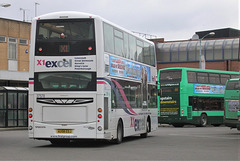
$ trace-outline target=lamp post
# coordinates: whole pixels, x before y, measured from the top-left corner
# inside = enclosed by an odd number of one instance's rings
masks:
[[[23,22],[25,22],[25,15],[26,9],[20,8],[20,12],[22,9],[23,13]]]
[[[9,4],[3,3],[5,4],[0,4],[0,6],[6,8],[11,6],[11,4]]]
[[[200,42],[199,58],[199,68],[201,69],[205,69],[205,57],[203,53],[202,55],[202,50],[201,52],[202,48],[201,43],[204,38],[210,35],[211,36],[215,35],[215,32],[211,32],[209,33],[204,36],[199,40]]]
[[[39,3],[35,2],[35,18],[37,15],[37,5],[41,5]]]

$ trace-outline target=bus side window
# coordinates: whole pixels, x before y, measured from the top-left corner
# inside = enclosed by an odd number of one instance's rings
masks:
[[[111,108],[117,108],[117,99],[115,94],[113,90],[111,90],[111,96],[112,94],[111,98],[112,96],[111,103]]]
[[[199,110],[198,109],[197,97],[189,97],[189,106],[192,106],[192,110],[195,111]]]

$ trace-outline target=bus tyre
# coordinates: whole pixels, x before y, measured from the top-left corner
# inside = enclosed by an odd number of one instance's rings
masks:
[[[140,137],[143,138],[147,138],[149,131],[150,133],[150,127],[151,129],[150,124],[150,122],[149,117],[146,124],[146,132],[142,134],[140,134]]]
[[[202,114],[200,118],[200,127],[206,127],[207,123],[207,115],[206,114]]]
[[[114,141],[114,143],[118,144],[122,143],[123,137],[123,126],[122,121],[119,120],[117,128],[117,137]]]

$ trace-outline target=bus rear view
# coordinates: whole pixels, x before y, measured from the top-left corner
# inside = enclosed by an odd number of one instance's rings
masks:
[[[145,139],[150,132],[158,129],[157,116],[158,112],[157,105],[156,82],[157,69],[156,68],[156,55],[153,42],[147,40],[137,36],[131,32],[100,17],[92,14],[77,12],[66,11],[47,14],[33,20],[31,37],[32,41],[30,60],[29,97],[29,137],[33,139],[48,140],[53,144],[64,143],[79,139],[94,139],[112,140],[116,143],[121,143],[124,137],[130,136],[138,134]],[[136,50],[130,50],[134,45]],[[136,51],[138,51],[138,56],[136,55]]]
[[[29,138],[50,140],[53,143],[61,141],[66,138],[97,138],[97,107],[96,102],[97,98],[96,89],[96,49],[95,42],[94,19],[89,18],[67,19],[56,18],[53,14],[52,17],[43,17],[33,21],[32,34],[33,45],[31,62],[30,77],[29,81],[30,87],[29,129]]]

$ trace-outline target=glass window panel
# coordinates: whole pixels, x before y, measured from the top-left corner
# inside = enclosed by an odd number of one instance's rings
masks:
[[[240,90],[240,81],[239,80],[235,80],[233,81],[229,81],[226,88],[228,90]]]
[[[137,58],[137,53],[136,42],[136,38],[134,36],[130,35],[129,36],[129,47],[130,51],[129,49],[130,53],[130,59],[133,60],[137,60],[134,58]]]
[[[17,119],[17,110],[8,110],[8,119]]]
[[[232,46],[232,41],[234,40],[229,39],[231,40],[225,40],[224,45],[224,58],[225,60],[232,59],[232,54],[231,50]]]
[[[6,93],[0,93],[0,109],[6,109]]]
[[[139,40],[137,40],[137,56],[136,60],[140,62],[143,62],[143,42]]]
[[[123,56],[123,39],[121,39],[117,37],[115,37],[115,54],[119,56]]]
[[[191,41],[188,47],[188,61],[195,61],[196,59],[196,54],[195,50],[196,44],[198,42],[193,41],[192,43]]]
[[[126,58],[130,59],[129,51],[129,47],[128,34],[126,33],[124,33],[124,51],[123,56]]]
[[[195,45],[196,59],[196,61],[199,61],[200,47],[200,45],[199,40]]]
[[[206,45],[205,52],[206,60],[213,60],[213,45],[215,41],[209,40],[211,41],[206,41]]]
[[[181,44],[180,42],[179,51],[179,61],[187,61],[187,48],[188,42],[182,42]]]
[[[150,55],[151,60],[151,64],[149,64],[155,67],[156,65],[156,58],[155,49],[154,45],[150,45],[150,49],[151,57]]]
[[[27,126],[27,120],[18,120],[18,126]]]
[[[8,109],[17,109],[17,93],[15,93],[9,92],[8,95]]]
[[[143,56],[143,62],[147,64],[151,65],[151,57],[150,48],[150,44],[144,42],[144,46],[143,51],[144,51]]]
[[[18,119],[27,119],[27,110],[18,110]]]
[[[148,108],[157,108],[157,96],[156,98],[157,94],[157,91],[155,86],[151,85],[149,85],[148,88],[148,97],[149,95],[148,104]]]
[[[163,82],[179,82],[181,81],[182,71],[183,70],[179,70],[178,69],[174,70],[167,70],[161,71],[160,76],[160,80],[158,81]]]
[[[37,23],[36,39],[35,50],[35,55],[40,56],[57,56],[62,55],[60,56],[81,55],[91,55],[96,54],[95,40],[94,25],[94,19],[59,19],[57,20],[38,20]],[[91,50],[87,49],[91,46]],[[42,51],[37,49],[42,48]]]
[[[238,59],[238,58],[239,50],[238,52],[239,48],[239,39],[235,39],[233,45],[233,59]]]
[[[34,90],[37,91],[96,91],[96,72],[54,72],[46,73],[42,72],[44,73],[35,73],[34,76]]]
[[[209,82],[212,84],[220,84],[220,78],[219,74],[211,73],[209,73]]]
[[[234,76],[232,73],[231,78],[231,79],[235,78],[239,78],[239,75],[238,74],[234,74]]]
[[[171,61],[173,62],[177,62],[178,60],[178,48],[180,43],[173,43],[171,47]]]
[[[106,52],[114,53],[114,38],[113,31],[113,27],[105,23],[104,24],[104,47]]]
[[[198,83],[209,83],[208,78],[208,73],[197,73],[197,77]]]
[[[8,54],[8,58],[14,60],[18,59],[17,58],[17,43],[14,41],[10,41],[11,39],[18,40],[15,38],[9,38],[9,43]]]
[[[28,107],[28,100],[27,97],[28,99],[27,93],[18,93],[18,109],[27,109]]]
[[[225,85],[228,79],[230,79],[230,75],[228,74],[220,74],[221,84]]]
[[[122,108],[126,106],[126,104],[129,104],[131,108],[142,108],[142,102],[143,98],[142,93],[142,85],[139,83],[126,81],[120,80],[116,80],[112,82],[114,83],[115,85],[117,81],[119,83],[121,87],[124,92],[124,94],[120,93],[119,88],[115,88],[115,90],[112,90],[112,95],[114,99],[113,99],[112,103],[113,107],[118,108]],[[124,101],[123,97],[125,97],[122,95],[125,95],[126,99]]]
[[[214,45],[214,60],[222,60],[223,58],[222,56],[223,52],[222,54],[223,48],[222,50],[223,41],[225,40],[216,40],[216,41]]]
[[[0,127],[5,127],[6,114],[6,110],[0,110]]]
[[[8,126],[17,126],[17,120],[8,120]]]
[[[115,36],[120,38],[123,39],[123,33],[122,32],[115,29],[114,32]]]
[[[163,62],[170,62],[170,51],[171,43],[166,43],[164,44],[163,45],[161,49],[160,47],[160,59],[161,57],[160,61]]]
[[[196,83],[197,82],[196,73],[197,72],[188,71],[187,73],[188,79],[188,83]]]

